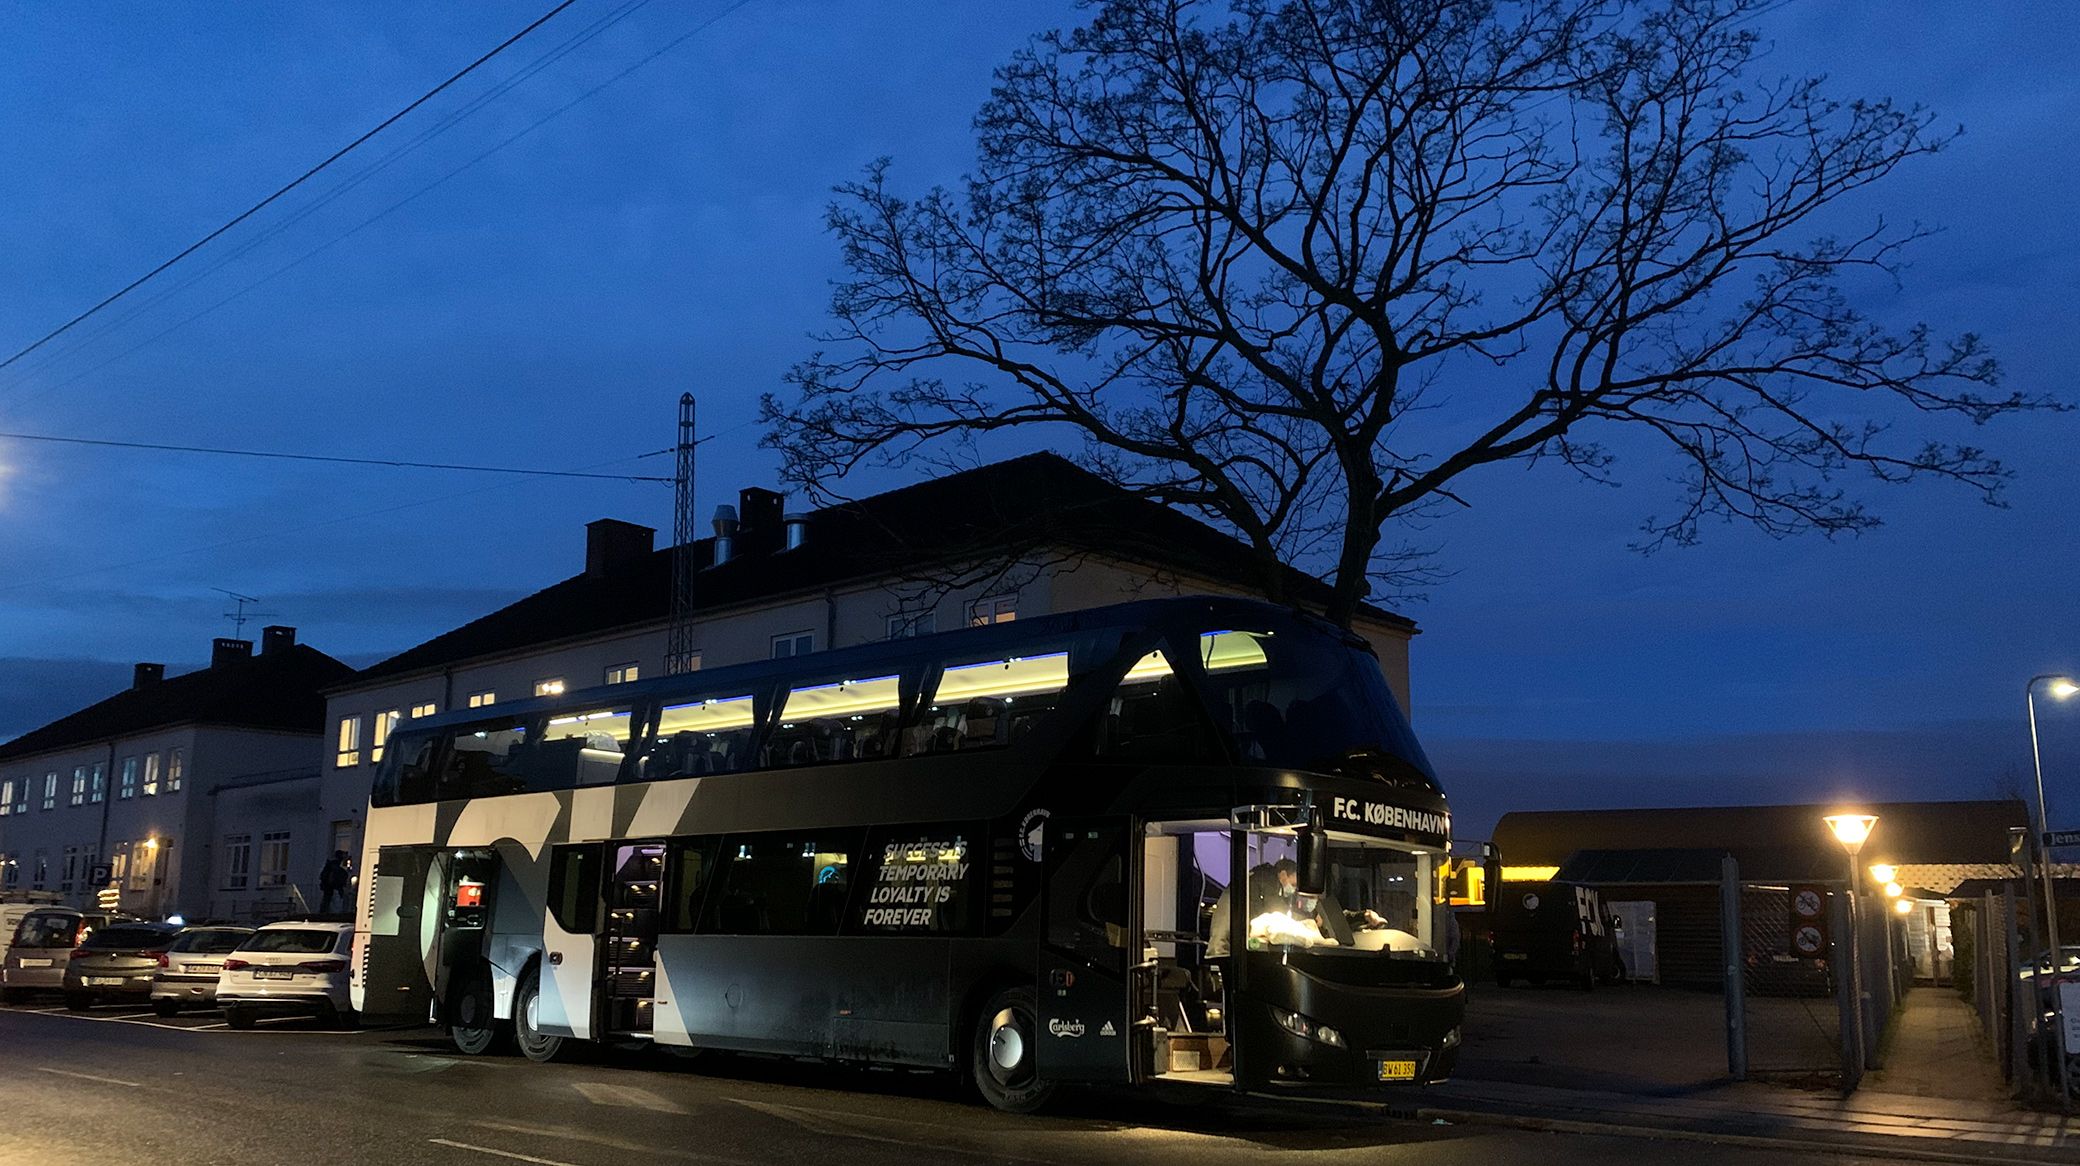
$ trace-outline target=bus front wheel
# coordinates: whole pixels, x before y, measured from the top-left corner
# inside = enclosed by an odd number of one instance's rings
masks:
[[[509,1025],[495,1018],[492,1010],[489,984],[480,980],[469,987],[455,1003],[452,1022],[449,1027],[449,1037],[459,1051],[469,1055],[481,1055],[501,1051],[507,1040]]]
[[[539,1009],[539,971],[530,971],[522,982],[516,995],[514,1006],[514,1024],[516,1040],[523,1055],[532,1061],[547,1062],[560,1058],[566,1046],[566,1038],[541,1033],[536,1026]]]
[[[970,1074],[983,1098],[995,1108],[1011,1113],[1031,1113],[1045,1106],[1054,1094],[1055,1086],[1039,1077],[1036,1065],[1038,1022],[1034,991],[1027,987],[1012,987],[996,993],[978,1013],[971,1046]]]

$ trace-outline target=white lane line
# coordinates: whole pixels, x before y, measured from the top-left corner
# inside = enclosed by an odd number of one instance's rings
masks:
[[[472,1120],[470,1124],[484,1129],[538,1138],[550,1138],[583,1142],[626,1152],[648,1159],[661,1158],[723,1164],[727,1166],[758,1166],[758,1164],[739,1158],[675,1148],[664,1148],[633,1142],[594,1132],[563,1127],[550,1127],[511,1122]]]
[[[133,1088],[143,1088],[142,1083],[113,1078],[46,1067],[37,1067],[37,1071],[55,1075]]]
[[[685,1108],[648,1090],[633,1086],[591,1082],[575,1082],[571,1087],[593,1105],[639,1108],[662,1113],[682,1115],[688,1112]]]
[[[460,1142],[442,1138],[429,1138],[429,1143],[465,1150],[546,1166],[575,1166],[575,1164],[503,1150]]]

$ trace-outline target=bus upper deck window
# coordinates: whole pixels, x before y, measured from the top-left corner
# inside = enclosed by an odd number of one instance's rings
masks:
[[[1027,734],[1042,717],[1055,708],[1069,681],[1068,653],[1056,652],[953,665],[944,668],[925,715],[905,732],[901,750],[906,756],[1008,744]]]
[[[751,756],[756,724],[753,696],[745,694],[696,700],[662,708],[655,740],[640,764],[640,778],[647,780],[734,772],[755,767]]]
[[[874,758],[887,755],[900,718],[900,677],[892,675],[793,688],[788,692],[767,750],[767,763],[777,767]]]

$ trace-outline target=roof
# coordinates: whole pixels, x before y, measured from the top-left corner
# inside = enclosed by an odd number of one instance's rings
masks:
[[[1839,807],[1809,804],[1791,805],[1511,812],[1499,819],[1492,840],[1508,865],[1552,865],[1574,870],[1576,857],[1610,871],[1628,860],[1646,869],[1656,862],[1692,875],[1705,864],[1716,882],[1718,857],[1731,853],[1741,862],[1743,878],[1823,878],[1840,868],[1844,854],[1821,818]],[[1879,818],[1858,859],[1865,864],[2007,863],[2010,828],[2029,823],[2027,807],[2015,800],[1881,803],[1860,807]],[[1584,877],[1582,881],[1652,882],[1649,878],[1598,879]]]
[[[316,734],[322,732],[325,712],[323,690],[346,679],[354,672],[349,666],[304,644],[292,644],[269,653],[226,660],[200,670],[130,688],[0,745],[0,762],[141,733],[173,725],[195,723]]]
[[[1052,453],[1038,453],[978,467],[810,512],[803,546],[760,551],[750,536],[751,514],[736,555],[717,567],[712,537],[693,542],[695,613],[884,577],[923,577],[936,565],[1019,558],[1048,548],[1149,562],[1170,570],[1253,588],[1258,566],[1248,546],[1179,511],[1122,489]],[[663,622],[669,615],[673,552],[665,547],[610,571],[578,574],[364,669],[353,678],[354,686],[481,658]],[[1302,571],[1288,570],[1290,591],[1303,598],[1325,599],[1328,587]],[[1412,620],[1368,605],[1365,616],[1412,630]]]
[[[1727,850],[1703,848],[1654,848],[1625,850],[1577,850],[1560,864],[1554,880],[1595,886],[1636,885],[1714,884],[1722,881],[1722,863]],[[1740,857],[1740,877],[1744,880],[1819,882],[1839,880],[1842,876],[1842,857],[1838,849],[1833,855],[1806,849],[1769,848],[1752,850]]]

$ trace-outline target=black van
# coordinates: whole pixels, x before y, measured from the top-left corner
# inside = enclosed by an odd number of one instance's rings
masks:
[[[1490,937],[1496,981],[1503,988],[1520,979],[1536,985],[1549,980],[1572,982],[1589,991],[1599,982],[1621,982],[1626,974],[1615,940],[1616,922],[1595,888],[1556,881],[1502,883],[1492,907]]]

